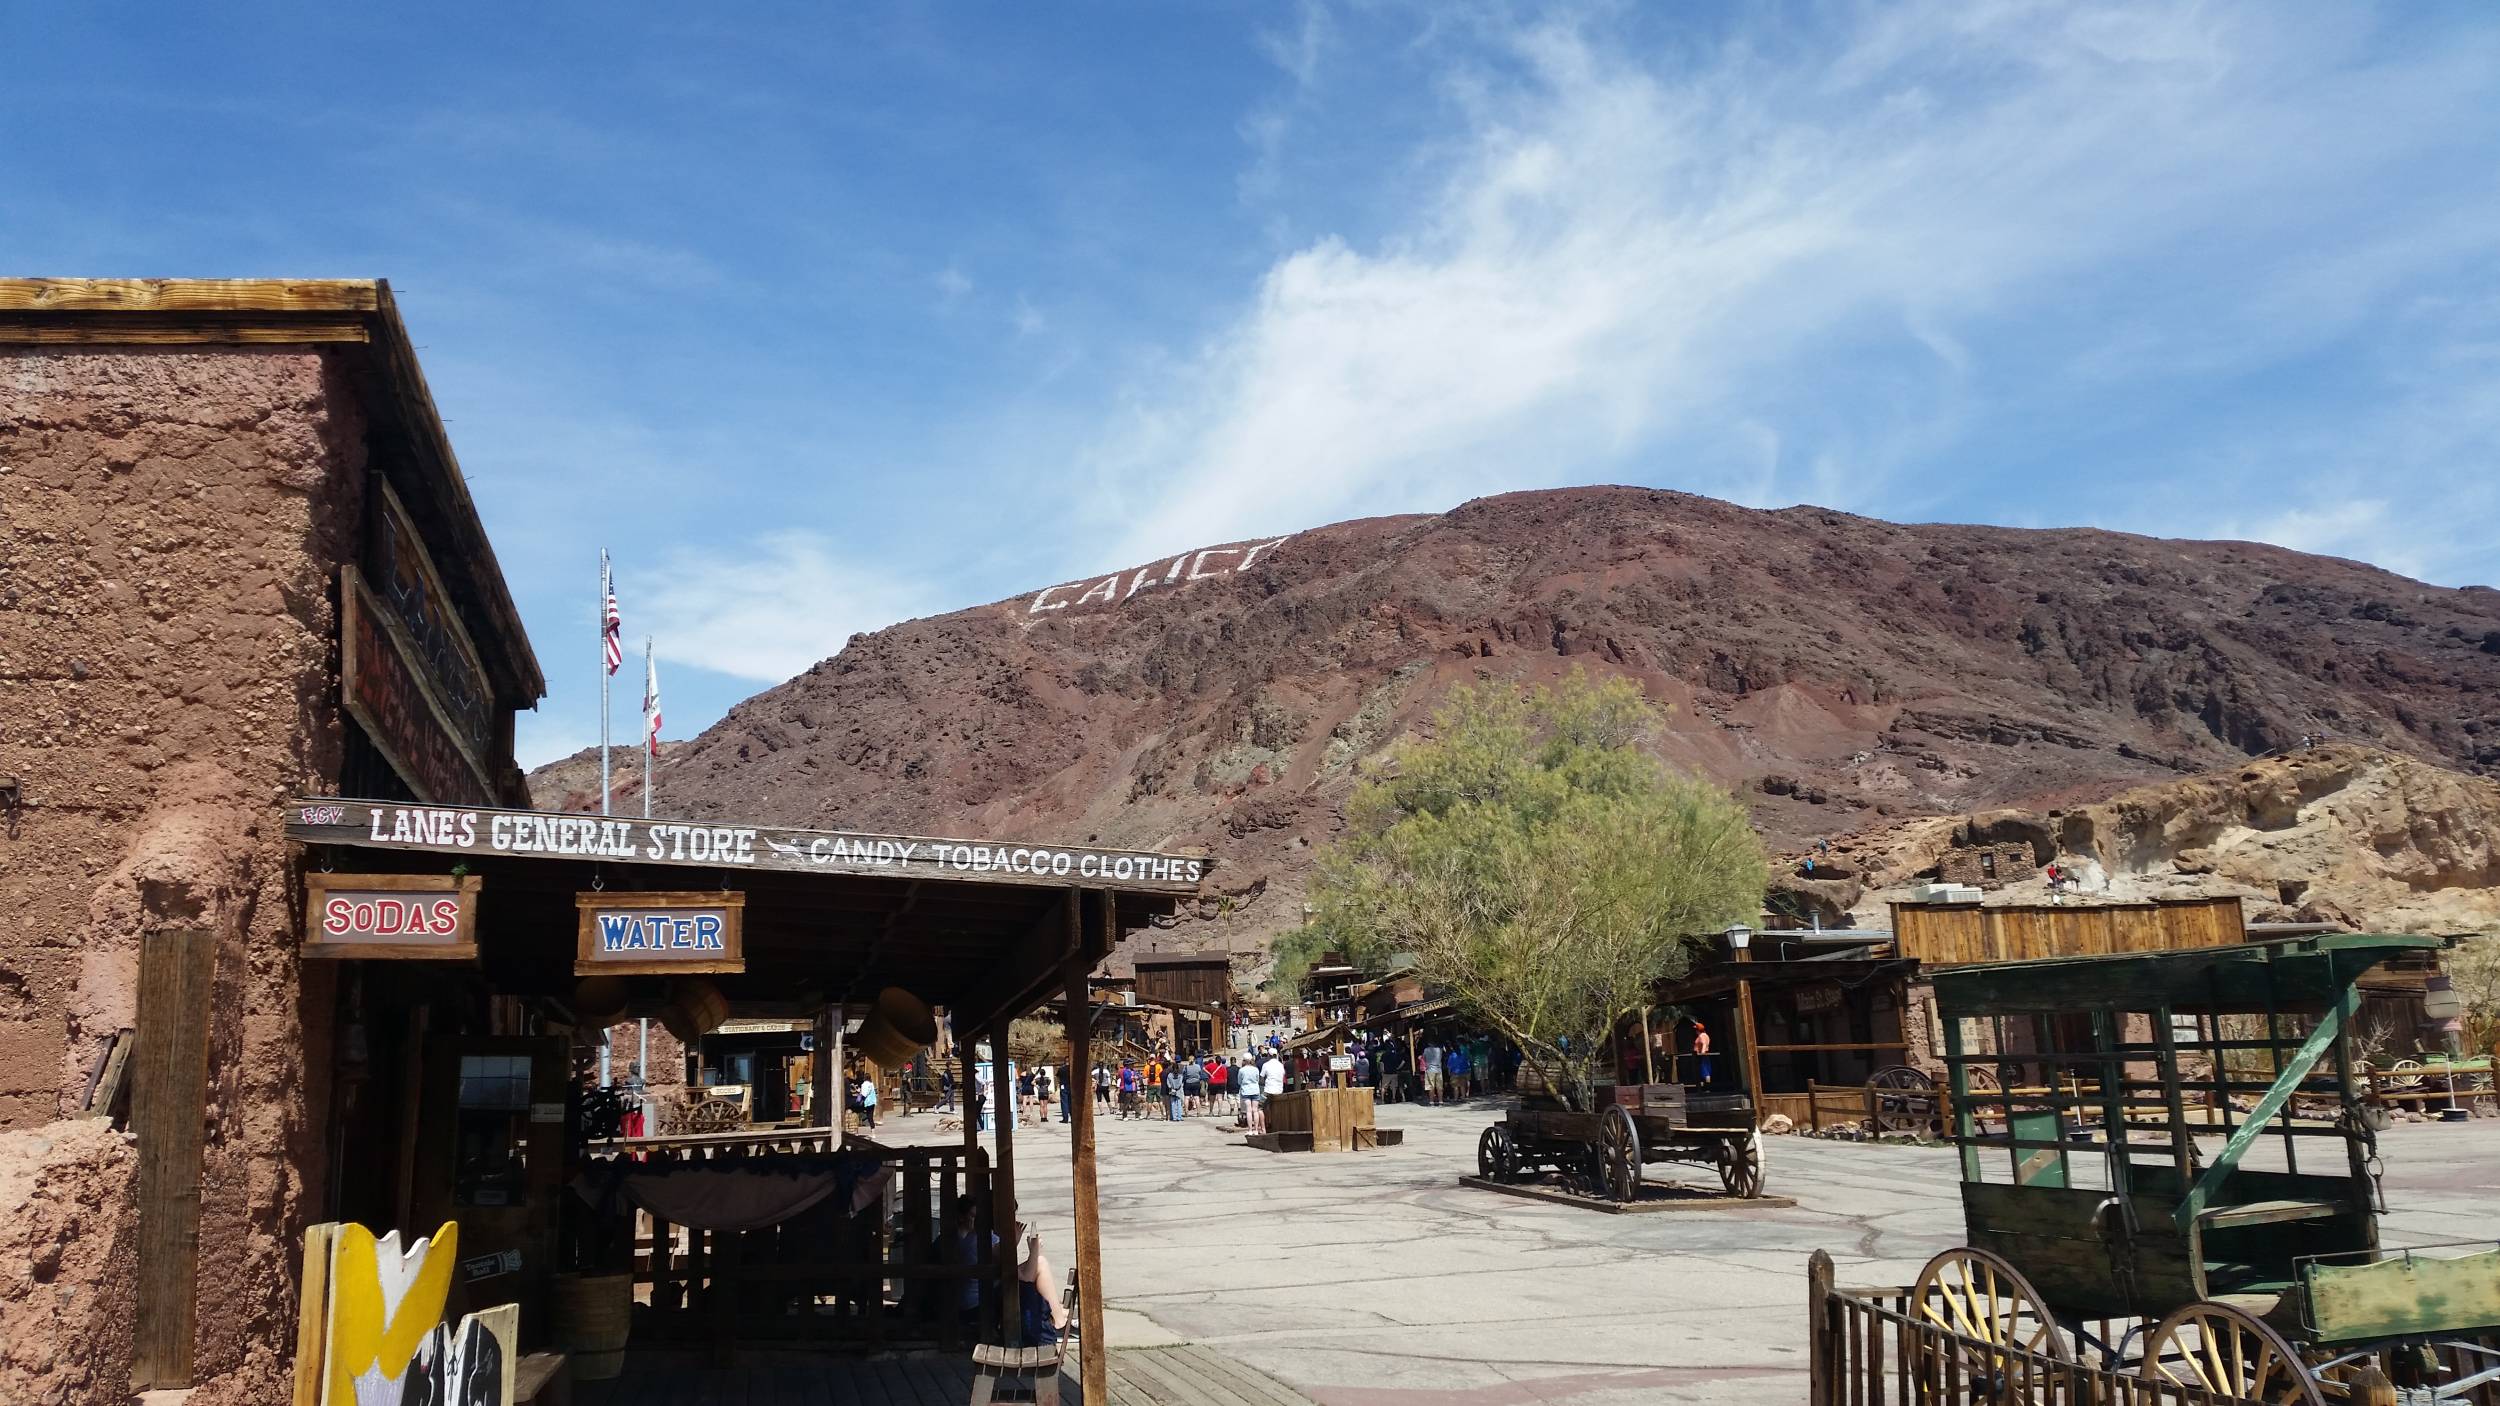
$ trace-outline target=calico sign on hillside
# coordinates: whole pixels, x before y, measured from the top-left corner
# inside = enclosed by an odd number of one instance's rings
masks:
[[[288,838],[296,842],[471,856],[543,856],[697,868],[712,872],[754,870],[1094,888],[1157,893],[1193,893],[1212,863],[1203,856],[1035,844],[1027,841],[938,838],[480,808],[314,798],[290,802],[286,815]]]

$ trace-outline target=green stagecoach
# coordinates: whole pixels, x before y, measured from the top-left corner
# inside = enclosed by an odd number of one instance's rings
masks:
[[[2364,972],[2398,954],[2443,946],[2437,937],[2346,934],[2217,948],[2042,960],[1940,969],[1932,977],[1942,1020],[1968,1244],[1930,1260],[1913,1290],[1912,1311],[1965,1337],[2020,1346],[2046,1358],[2084,1359],[2236,1398],[2300,1404],[2396,1395],[2423,1401],[2499,1401],[2500,1247],[2490,1242],[2388,1251],[2377,1240],[2381,1199],[2374,1127],[2356,1092],[2349,1038]]]

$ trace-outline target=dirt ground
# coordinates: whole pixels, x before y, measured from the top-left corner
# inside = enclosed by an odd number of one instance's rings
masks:
[[[1472,1168],[1474,1139],[1497,1110],[1485,1104],[1451,1109],[1383,1108],[1381,1122],[1408,1130],[1404,1147],[1362,1154],[1270,1154],[1243,1147],[1214,1121],[1102,1124],[1099,1140],[1109,1332],[1114,1345],[1200,1342],[1273,1374],[1327,1406],[1483,1406],[1796,1400],[1804,1393],[1806,1257],[1818,1247],[1833,1254],[1841,1282],[1906,1284],[1927,1257],[1963,1238],[1950,1151],[1785,1138],[1767,1139],[1770,1191],[1797,1199],[1794,1209],[1605,1215],[1461,1188],[1456,1177]],[[2382,1136],[2389,1245],[2500,1238],[2500,1119],[2399,1127]],[[1028,1208],[1057,1255],[1069,1245],[1065,1130],[1056,1124],[1022,1131],[1016,1147]],[[887,1135],[908,1140],[938,1136],[922,1114]]]

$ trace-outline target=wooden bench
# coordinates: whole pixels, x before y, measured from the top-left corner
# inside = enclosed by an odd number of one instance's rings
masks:
[[[569,1406],[572,1398],[570,1374],[565,1356],[561,1353],[541,1352],[523,1356],[514,1369],[514,1406]]]
[[[1034,1406],[1059,1406],[1059,1374],[1077,1327],[1075,1305],[1077,1286],[1076,1272],[1072,1267],[1066,1278],[1061,1304],[1067,1322],[1058,1342],[1027,1347],[1009,1347],[997,1344],[977,1344],[973,1350],[974,1375],[968,1406],[991,1406],[1000,1384],[1010,1378],[1018,1379],[1018,1385],[1030,1391]]]

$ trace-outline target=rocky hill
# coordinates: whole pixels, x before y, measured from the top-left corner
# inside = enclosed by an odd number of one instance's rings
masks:
[[[599,748],[594,745],[531,771],[528,781],[534,803],[543,809],[589,812],[598,810],[599,782]],[[639,742],[610,746],[610,804],[615,813],[632,815],[641,813],[642,753]],[[664,768],[669,758],[687,744],[662,740],[655,764],[655,782],[661,780],[656,768]]]
[[[1880,922],[1883,905],[1936,878],[1966,879],[1989,891],[1989,901],[2040,901],[2049,895],[2043,866],[2058,863],[2082,901],[2237,894],[2250,921],[2330,922],[2354,928],[2442,933],[2500,933],[2500,783],[2372,747],[2328,743],[2192,777],[2129,788],[2099,803],[2042,810],[2012,808],[1888,823],[1786,858],[1773,884],[1781,907],[1834,922],[1847,911]],[[1978,871],[1977,856],[1994,853],[2004,861],[1992,875]]]
[[[1741,791],[1775,846],[2011,807],[2046,815],[2325,737],[2477,775],[2500,765],[2500,592],[2430,587],[2368,566],[2248,543],[2167,541],[2096,531],[1899,525],[1810,507],[1761,512],[1667,491],[1594,487],[1485,498],[1445,514],[1351,521],[1271,541],[1230,543],[855,638],[837,656],[746,702],[665,759],[658,786],[666,812],[816,825],[1209,848],[1219,860],[1197,913],[1161,944],[1247,946],[1301,919],[1301,879],[1348,789],[1461,680],[1553,680],[1576,668],[1635,677],[1670,713],[1659,752]]]

